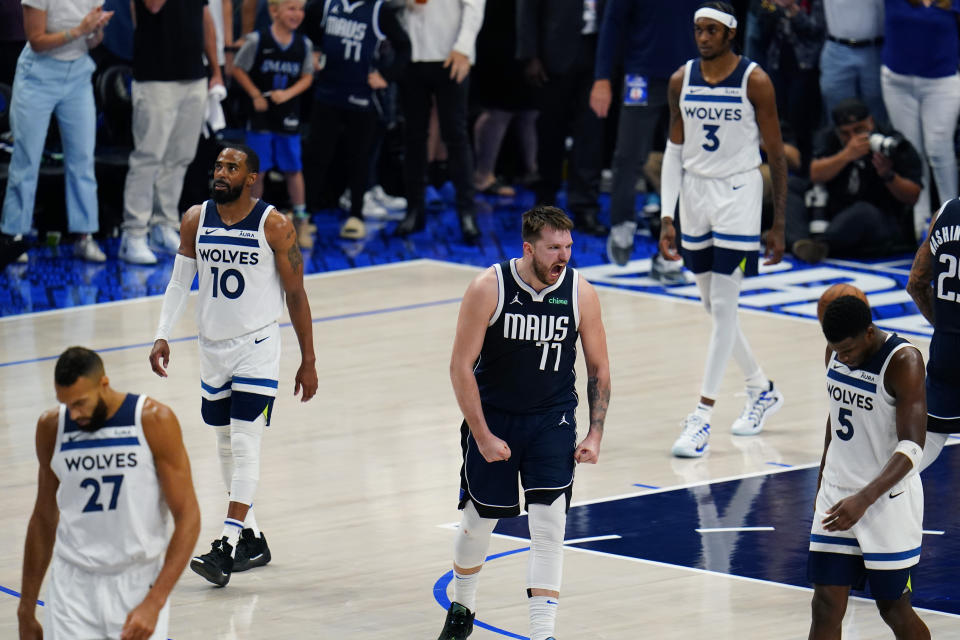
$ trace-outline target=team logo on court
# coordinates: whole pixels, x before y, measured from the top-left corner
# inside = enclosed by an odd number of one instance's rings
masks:
[[[523,304],[519,299],[519,293],[517,292],[514,297],[510,304],[518,304],[522,306]]]

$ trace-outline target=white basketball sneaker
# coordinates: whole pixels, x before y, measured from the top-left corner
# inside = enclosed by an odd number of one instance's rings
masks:
[[[762,391],[747,389],[747,400],[740,417],[735,420],[730,431],[735,435],[746,436],[759,434],[762,430],[766,419],[778,411],[784,403],[784,397],[771,381],[768,389]]]
[[[710,426],[701,416],[694,412],[689,414],[683,421],[683,431],[672,446],[672,454],[677,457],[690,458],[702,457],[707,451],[710,432]]]

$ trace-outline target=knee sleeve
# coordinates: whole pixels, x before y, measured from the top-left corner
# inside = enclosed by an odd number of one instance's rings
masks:
[[[216,426],[214,429],[216,435],[218,459],[223,480],[228,492],[231,490],[231,486],[233,475],[233,455],[231,441],[231,427],[227,425],[225,426]]]
[[[531,546],[528,567],[528,589],[541,589],[559,592],[561,587],[563,558],[563,542],[566,518],[565,500],[557,499],[550,505],[530,504],[528,521],[531,535]]]
[[[497,523],[497,519],[487,518],[481,518],[471,499],[464,508],[460,528],[455,539],[454,550],[454,564],[462,569],[469,569],[481,566],[484,562],[489,546],[491,535]]]
[[[696,284],[700,293],[702,303],[704,306],[708,314],[712,313],[710,298],[711,294],[711,288],[712,272],[704,272],[706,273],[695,274],[694,276]]]
[[[233,474],[231,482],[231,501],[239,502],[248,505],[252,503],[259,479],[260,461],[260,448],[265,419],[262,415],[253,421],[244,421],[235,418],[231,420],[231,444],[233,463]]]

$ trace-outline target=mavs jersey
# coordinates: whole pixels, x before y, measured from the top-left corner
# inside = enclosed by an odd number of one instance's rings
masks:
[[[128,394],[116,414],[95,432],[85,432],[70,418],[65,405],[60,405],[56,444],[50,466],[60,482],[57,492],[57,501],[60,513],[56,536],[55,552],[58,558],[89,571],[115,573],[135,564],[145,563],[159,559],[167,544],[167,507],[161,491],[152,453],[143,433],[141,414],[146,397]]]
[[[936,419],[957,420],[960,416],[960,371],[957,362],[960,357],[960,274],[957,267],[960,262],[960,200],[952,199],[943,205],[938,213],[930,234],[934,290],[933,294],[935,321],[935,328],[931,339],[926,381],[928,413],[931,417],[927,427],[931,431],[948,433],[957,430],[957,424],[938,425]]]
[[[886,369],[893,355],[902,348],[916,348],[903,338],[890,334],[880,349],[857,369],[851,369],[837,359],[835,352],[831,355],[827,369],[827,389],[830,401],[831,440],[827,450],[823,479],[837,487],[858,490],[874,479],[889,460],[898,443],[895,399],[885,390],[884,379]]]
[[[578,285],[579,275],[575,269],[567,267],[556,283],[538,293],[520,278],[515,259],[494,265],[498,281],[499,293],[497,308],[488,325],[480,355],[474,371],[483,405],[508,413],[527,414],[576,408],[577,403],[574,367],[579,324]]]
[[[325,57],[325,63],[317,78],[315,95],[318,100],[340,107],[358,110],[373,109],[373,92],[368,83],[368,75],[373,69],[372,62],[379,43],[386,38],[380,28],[380,12],[384,0],[325,0],[322,28],[324,34],[320,47]]]
[[[682,152],[684,170],[702,177],[723,178],[758,168],[761,164],[759,132],[755,117],[755,110],[748,97],[747,87],[749,75],[757,65],[742,55],[738,64],[728,77],[716,85],[708,84],[702,76],[699,58],[686,62],[679,104],[684,126],[684,141]]]
[[[251,67],[246,70],[254,85],[264,93],[275,90],[287,89],[312,70],[312,46],[309,40],[299,33],[293,33],[291,42],[284,48],[273,38],[271,27],[266,27],[247,36],[256,42],[256,53]],[[250,129],[254,131],[268,131],[294,134],[298,132],[300,121],[300,100],[298,95],[281,104],[277,104],[268,99],[269,109],[263,113],[251,109]]]
[[[200,335],[207,340],[222,340],[237,337],[262,328],[276,321],[282,312],[284,293],[276,266],[274,254],[265,237],[264,224],[273,207],[259,199],[245,219],[229,227],[221,220],[215,202],[209,200],[202,205],[201,224],[197,226],[196,253],[199,283],[196,317]]]

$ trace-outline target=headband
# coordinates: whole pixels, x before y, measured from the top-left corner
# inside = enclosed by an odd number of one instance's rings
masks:
[[[737,21],[734,15],[725,13],[713,8],[708,7],[704,7],[696,10],[694,17],[694,22],[701,18],[708,18],[719,22],[729,28],[737,28]]]

